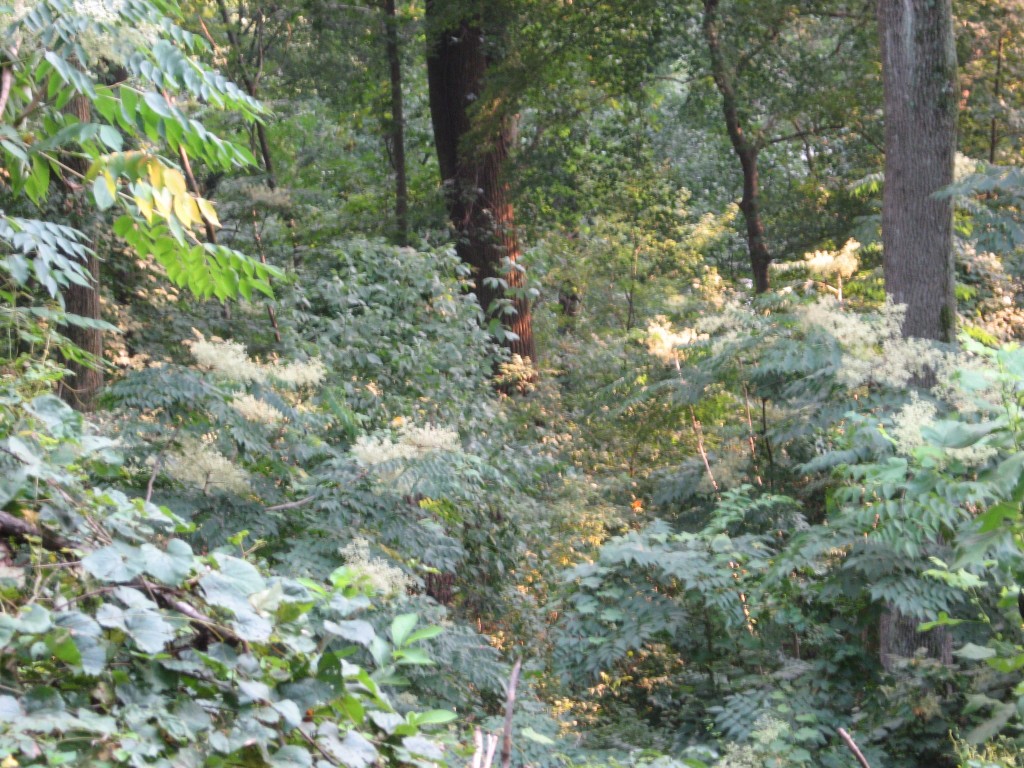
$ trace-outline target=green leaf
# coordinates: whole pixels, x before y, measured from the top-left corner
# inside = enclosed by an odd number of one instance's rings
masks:
[[[973,643],[967,643],[962,647],[954,651],[954,655],[966,660],[979,661],[988,659],[994,657],[996,653],[995,649],[977,645]]]
[[[446,710],[429,710],[421,713],[410,713],[410,721],[418,725],[437,725],[449,723],[457,719],[456,713]]]
[[[406,613],[398,616],[393,619],[390,630],[391,637],[393,642],[396,647],[402,647],[418,621],[418,616],[414,613]]]
[[[443,634],[444,628],[437,625],[431,625],[415,631],[406,638],[405,645],[410,645],[416,642],[433,638]]]
[[[356,643],[367,648],[376,636],[373,626],[364,620],[352,620],[337,622],[326,620],[323,628],[330,633]]]
[[[520,729],[520,734],[526,738],[539,744],[550,746],[556,744],[555,740],[536,731],[530,727]]]
[[[105,210],[113,206],[115,202],[114,191],[110,179],[104,174],[100,174],[93,182],[92,188],[97,207],[101,210]]]

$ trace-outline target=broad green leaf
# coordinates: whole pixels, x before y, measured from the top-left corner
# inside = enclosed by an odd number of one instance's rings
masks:
[[[105,210],[113,206],[115,202],[116,186],[107,174],[101,174],[93,181],[92,188],[94,197],[97,207],[101,210]]]
[[[402,647],[418,621],[418,616],[414,613],[406,613],[398,616],[393,619],[390,630],[392,641],[396,647]]]
[[[548,746],[554,745],[557,742],[549,737],[536,731],[530,727],[526,727],[521,729],[520,730],[520,734],[526,738],[537,743]]]
[[[449,723],[457,719],[456,713],[446,710],[430,710],[420,713],[411,713],[409,717],[411,721],[418,725],[437,725]]]
[[[365,647],[369,646],[376,636],[373,626],[368,622],[361,620],[352,620],[337,622],[326,620],[323,625],[325,630],[330,633]]]
[[[954,655],[967,660],[976,661],[985,660],[994,657],[996,653],[995,649],[977,645],[973,643],[967,643],[962,647],[954,651]]]

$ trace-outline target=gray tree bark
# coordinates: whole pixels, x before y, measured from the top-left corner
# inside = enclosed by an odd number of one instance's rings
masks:
[[[877,10],[880,31],[885,99],[885,175],[882,218],[885,288],[894,303],[907,305],[903,335],[949,342],[955,339],[956,313],[952,235],[953,207],[951,198],[936,199],[933,194],[952,183],[956,144],[957,92],[956,58],[951,0],[879,0]]]
[[[936,199],[935,193],[952,183],[956,145],[956,122],[958,106],[957,69],[951,0],[878,0],[877,12],[882,55],[885,111],[885,176],[883,194],[882,229],[886,294],[896,303],[907,305],[902,335],[952,343],[956,330],[955,280],[952,241],[953,207],[951,198]],[[920,617],[906,616],[890,605],[881,619],[880,653],[883,666],[891,671],[895,657],[911,657],[920,646],[947,665],[951,660],[951,639],[946,628],[938,628],[926,636],[916,631]],[[932,384],[925,376],[918,386]]]

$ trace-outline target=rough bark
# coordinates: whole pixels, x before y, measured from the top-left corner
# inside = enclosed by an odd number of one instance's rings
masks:
[[[503,173],[514,136],[512,118],[488,116],[489,131],[474,131],[473,113],[479,114],[479,109],[471,109],[483,94],[488,63],[484,32],[477,20],[465,18],[451,26],[437,24],[446,0],[428,0],[427,5],[428,23],[432,20],[435,33],[430,41],[427,55],[429,96],[434,136],[448,212],[457,235],[457,249],[462,260],[472,268],[475,280],[475,292],[483,311],[490,312],[498,299],[508,298],[513,312],[501,314],[502,326],[516,336],[505,341],[511,352],[536,361],[529,301],[521,292],[526,278],[517,264],[520,254],[514,223],[514,215]],[[508,291],[493,283],[496,279],[506,281]],[[488,106],[501,111],[502,104],[494,103]],[[471,146],[468,140],[471,134],[476,144]],[[507,259],[508,269],[501,265]]]
[[[750,138],[745,131],[740,116],[733,75],[722,52],[718,17],[719,0],[704,0],[703,33],[708,49],[713,79],[722,99],[723,112],[730,141],[741,165],[743,180],[743,190],[740,206],[744,219],[753,281],[756,292],[761,293],[769,289],[769,266],[772,260],[765,237],[765,229],[760,210],[760,186],[758,158],[761,147],[757,141]]]
[[[885,173],[882,220],[885,288],[894,303],[907,305],[903,336],[950,342],[954,340],[956,311],[952,238],[953,208],[951,198],[937,199],[934,194],[953,182],[958,98],[951,0],[879,0],[877,10],[882,56],[885,103]],[[911,657],[920,646],[945,663],[951,661],[951,639],[944,627],[925,636],[917,631],[918,619],[903,615],[891,604],[882,618],[880,637],[881,662],[891,670],[893,657]]]
[[[883,195],[882,230],[886,292],[895,303],[907,305],[903,335],[949,342],[954,340],[956,312],[952,239],[953,204],[950,198],[936,199],[935,193],[952,183],[956,143],[957,81],[951,0],[879,0],[878,6],[885,98],[885,179]]]
[[[103,384],[102,355],[102,331],[96,328],[87,328],[74,325],[61,326],[61,333],[87,355],[85,360],[63,359],[63,364],[71,373],[61,381],[58,387],[58,395],[76,410],[91,411],[95,406],[95,400]],[[90,253],[85,266],[90,278],[90,284],[86,286],[71,284],[63,294],[66,312],[91,320],[99,320],[101,316],[100,301],[100,266],[96,253]],[[65,157],[62,162],[70,171],[63,180],[66,191],[64,197],[66,210],[79,227],[86,217],[80,178],[88,170],[85,161],[76,157]],[[83,122],[88,122],[91,117],[90,103],[86,97],[74,96],[63,110]]]
[[[395,175],[395,238],[399,245],[405,246],[409,244],[408,195],[405,150],[405,125],[398,20],[395,0],[384,0],[386,32],[386,49],[389,71],[391,106],[390,122],[388,126],[391,162]]]

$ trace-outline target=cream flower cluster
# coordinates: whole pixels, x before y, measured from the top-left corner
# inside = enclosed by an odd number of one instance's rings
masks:
[[[396,441],[387,436],[360,436],[350,451],[360,465],[370,467],[396,460],[412,460],[435,452],[444,451],[453,452],[461,449],[458,433],[451,429],[428,426],[423,427],[403,426]]]
[[[380,558],[371,558],[369,544],[365,538],[357,537],[339,551],[347,564],[363,578],[376,595],[385,598],[405,594],[414,584],[408,575],[400,569],[392,566]]]
[[[213,435],[208,435],[200,439],[189,436],[182,439],[178,448],[164,457],[163,470],[166,475],[184,485],[192,487],[206,493],[213,489],[226,491],[241,495],[247,494],[250,489],[248,474],[238,467],[215,448]]]
[[[231,404],[234,409],[247,420],[268,425],[278,423],[285,420],[284,414],[272,405],[249,394],[241,394],[234,397]]]
[[[835,299],[826,298],[799,308],[801,323],[808,329],[823,329],[843,344],[844,352],[839,380],[848,387],[855,388],[871,381],[897,388],[905,387],[914,377],[931,372],[942,378],[949,373],[951,365],[950,356],[925,339],[902,338],[901,330],[906,307],[887,301],[881,312],[875,316],[845,311]]]
[[[264,382],[269,379],[276,383],[295,388],[318,385],[326,377],[326,369],[321,360],[315,358],[304,362],[262,364],[249,358],[245,346],[238,342],[213,338],[207,339],[196,331],[197,339],[185,341],[198,365],[226,378],[243,383]]]
[[[830,277],[837,276],[846,280],[857,272],[859,265],[859,260],[856,254],[862,244],[851,238],[839,251],[817,251],[805,256],[805,263],[810,272],[821,277]]]
[[[916,449],[925,444],[921,432],[922,428],[934,422],[937,412],[935,405],[930,402],[920,400],[915,392],[911,396],[911,402],[904,406],[901,410],[893,419],[893,424],[890,435],[894,441],[897,452],[906,455],[912,455]]]
[[[707,334],[702,334],[691,328],[683,328],[678,331],[674,331],[667,317],[660,315],[648,323],[646,343],[649,353],[668,364],[674,360],[678,354],[677,350],[708,338]]]

